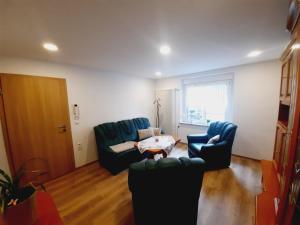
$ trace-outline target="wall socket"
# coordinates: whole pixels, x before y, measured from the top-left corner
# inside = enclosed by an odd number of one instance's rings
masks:
[[[81,143],[77,143],[77,149],[78,151],[82,151],[82,144]]]

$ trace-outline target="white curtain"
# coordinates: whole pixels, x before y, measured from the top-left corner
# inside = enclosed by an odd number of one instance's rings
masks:
[[[230,120],[231,106],[231,80],[224,80],[222,81],[206,82],[190,83],[184,86],[182,120],[184,122],[200,124],[206,124],[210,121],[214,121],[218,120],[221,121]]]

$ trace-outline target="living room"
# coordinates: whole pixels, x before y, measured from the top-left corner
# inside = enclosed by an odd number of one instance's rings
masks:
[[[83,2],[32,0],[22,2],[0,0],[0,47],[0,68],[1,88],[0,111],[1,126],[0,143],[0,169],[13,179],[22,174],[21,185],[34,186],[34,192],[23,201],[9,194],[5,177],[0,176],[1,222],[7,225],[24,224],[113,224],[210,224],[299,224],[300,187],[298,137],[299,100],[298,95],[299,55],[298,18],[300,10],[298,1],[229,0],[216,3],[208,0],[190,1],[103,1]]]

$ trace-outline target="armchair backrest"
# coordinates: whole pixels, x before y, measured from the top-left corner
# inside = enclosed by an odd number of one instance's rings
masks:
[[[198,207],[198,203],[202,182],[205,164],[203,160],[199,158],[190,159],[186,158],[181,158],[177,159],[173,158],[165,158],[157,161],[153,160],[142,161],[142,162],[131,164],[129,171],[128,180],[129,188],[132,194],[133,205],[136,225],[146,225],[175,224],[196,225],[197,221]]]
[[[226,140],[228,144],[232,146],[237,128],[237,127],[235,124],[227,122],[222,122],[218,121],[216,122],[212,122],[207,132],[207,133],[209,137],[210,138],[214,136],[219,134],[220,135],[220,139],[219,142]]]

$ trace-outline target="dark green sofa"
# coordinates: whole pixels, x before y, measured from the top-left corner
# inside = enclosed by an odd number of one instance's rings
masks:
[[[138,141],[138,129],[146,129],[150,127],[150,121],[146,118],[137,118],[130,120],[124,120],[116,122],[104,123],[94,127],[98,153],[99,159],[100,164],[108,170],[114,175],[127,168],[128,168],[131,163],[141,161],[144,157],[137,148],[133,148],[119,153],[114,152],[109,146],[116,145],[128,141]]]

